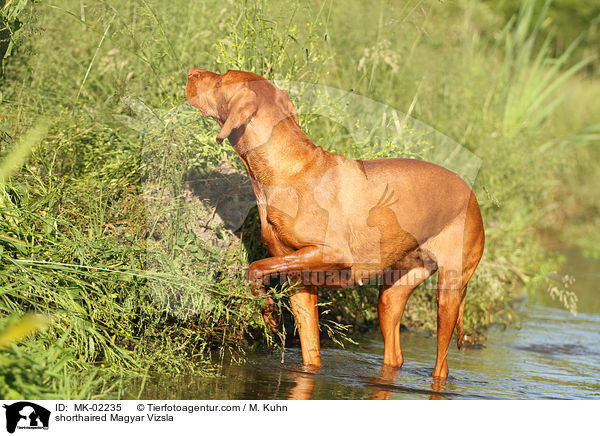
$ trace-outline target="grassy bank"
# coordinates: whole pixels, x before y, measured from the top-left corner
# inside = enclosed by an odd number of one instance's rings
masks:
[[[598,189],[589,175],[596,174],[600,157],[597,153],[600,81],[585,40],[556,47],[544,10],[525,0],[506,22],[505,11],[480,2],[406,2],[397,6],[383,2],[365,10],[359,2],[271,5],[250,1],[237,5],[218,2],[61,2],[57,4],[41,1],[21,11],[15,48],[4,61],[1,87],[0,148],[6,169],[0,185],[0,331],[11,331],[31,312],[46,316],[45,329],[0,349],[0,394],[7,398],[122,396],[136,396],[122,389],[124,377],[157,372],[207,372],[210,349],[236,356],[244,347],[280,344],[282,339],[268,333],[259,314],[259,304],[244,281],[243,268],[253,259],[264,255],[252,212],[237,232],[244,217],[226,217],[219,207],[219,198],[245,211],[252,205],[234,195],[243,185],[243,167],[228,144],[216,145],[217,128],[183,103],[187,69],[193,65],[219,71],[238,69],[254,71],[271,79],[318,83],[369,97],[425,123],[479,157],[483,161],[474,185],[484,216],[487,238],[485,255],[469,290],[465,318],[467,330],[477,333],[492,323],[510,323],[515,318],[510,303],[523,294],[555,288],[567,307],[574,310],[574,301],[555,274],[561,259],[543,249],[535,232],[544,230],[596,252],[599,240],[587,237],[584,229],[596,226],[587,216],[597,210]],[[317,145],[354,157],[424,156],[437,145],[385,136],[376,139],[350,140],[349,129],[322,116],[302,115],[301,124]],[[376,319],[377,287],[370,284],[357,289],[323,292],[323,332],[342,343],[348,326],[371,327]],[[435,297],[431,286],[414,293],[403,321],[411,328],[434,329]],[[285,307],[285,289],[274,289],[278,301]],[[14,366],[36,370],[15,374]],[[296,95],[297,107],[306,104]]]

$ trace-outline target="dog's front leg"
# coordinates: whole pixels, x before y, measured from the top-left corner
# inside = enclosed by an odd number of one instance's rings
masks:
[[[253,262],[250,266],[248,272],[248,278],[258,293],[264,293],[264,281],[268,276],[278,274],[288,274],[292,276],[298,275],[301,279],[300,287],[294,290],[294,294],[290,296],[292,309],[298,329],[301,343],[303,363],[307,365],[321,366],[317,303],[317,286],[310,282],[311,275],[309,271],[327,271],[344,269],[344,265],[324,263],[322,247],[310,246],[287,255],[268,258]],[[277,324],[273,319],[273,309],[272,300],[267,299],[267,307],[262,311],[266,322],[272,327]]]
[[[293,313],[300,338],[303,362],[304,365],[321,366],[319,327],[317,303],[318,299],[318,290],[317,286],[302,286],[294,290],[296,292],[290,298]]]

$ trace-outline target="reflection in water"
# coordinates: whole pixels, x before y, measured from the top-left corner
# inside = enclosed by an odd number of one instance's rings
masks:
[[[384,365],[380,376],[369,378],[365,386],[373,392],[368,398],[372,400],[387,400],[391,399],[391,393],[415,394],[428,395],[430,400],[450,399],[450,394],[444,392],[445,384],[446,379],[436,377],[432,378],[431,390],[403,386],[397,382],[401,369]]]
[[[365,385],[372,392],[368,399],[373,400],[389,400],[393,392],[429,393],[423,390],[408,388],[404,388],[395,384],[399,374],[400,369],[387,365],[383,365],[380,376],[374,377],[370,377]],[[295,384],[290,390],[288,400],[308,400],[312,398],[316,382],[315,375],[319,372],[319,368],[308,365],[304,365],[301,370],[289,370]],[[446,379],[434,378],[431,386],[430,399],[436,400],[449,398],[439,394],[443,392]]]
[[[312,394],[314,389],[316,380],[314,375],[319,371],[319,368],[311,365],[304,365],[303,367],[304,371],[291,371],[296,385],[292,389],[291,387],[288,399],[291,400],[307,400],[312,398]]]
[[[430,396],[430,399],[433,400],[449,399],[448,397],[441,395],[440,394],[444,391],[446,380],[438,377],[434,377],[433,382],[431,386],[431,390],[436,393]]]
[[[568,399],[600,399],[600,342],[597,338],[600,327],[600,307],[592,305],[592,300],[598,301],[596,281],[591,288],[577,289],[579,280],[574,289],[580,297],[580,314],[576,316],[562,309],[532,301],[521,308],[521,328],[489,329],[485,348],[451,349],[448,356],[451,371],[448,379],[444,382],[433,380],[431,374],[435,356],[435,336],[409,331],[402,334],[405,362],[401,370],[383,366],[383,343],[379,331],[375,329],[361,337],[359,346],[351,346],[347,349],[323,349],[323,366],[319,369],[302,366],[300,349],[287,349],[285,365],[274,353],[258,352],[248,355],[246,364],[226,364],[215,377],[160,377],[146,382],[142,397],[150,399],[415,399],[487,398]],[[142,381],[136,380],[129,385],[129,392],[138,392]]]
[[[370,378],[371,382],[366,386],[373,390],[373,394],[368,398],[374,400],[388,400],[392,391],[389,387],[392,386],[396,378],[397,378],[399,369],[387,365],[383,365],[380,376],[378,377]]]

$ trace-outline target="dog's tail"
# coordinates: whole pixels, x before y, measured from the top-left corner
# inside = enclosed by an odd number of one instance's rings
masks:
[[[458,316],[456,325],[457,337],[457,346],[459,350],[462,346],[464,334],[463,317],[466,298],[465,299],[466,293],[466,289],[465,287],[462,300],[460,304]]]

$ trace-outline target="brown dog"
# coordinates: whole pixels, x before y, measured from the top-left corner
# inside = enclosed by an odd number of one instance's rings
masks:
[[[377,277],[381,279],[378,313],[384,341],[384,365],[400,367],[403,362],[399,333],[404,307],[414,288],[439,270],[437,296],[438,307],[437,356],[433,376],[444,378],[449,374],[446,358],[453,330],[457,328],[459,348],[463,337],[463,311],[467,284],[480,260],[484,244],[484,230],[478,203],[469,186],[457,175],[434,164],[412,159],[354,160],[325,151],[311,142],[300,128],[296,111],[287,94],[257,74],[231,70],[222,75],[193,67],[189,72],[186,93],[188,101],[205,115],[214,119],[223,127],[217,137],[218,142],[228,139],[246,166],[256,195],[261,223],[263,240],[272,257],[251,263],[247,276],[256,292],[264,293],[264,282],[271,275],[291,276],[300,280],[300,287],[290,298],[300,337],[303,361],[307,365],[321,365],[317,303],[317,286],[346,287],[365,283]],[[268,299],[263,315],[272,328],[277,327],[273,311],[272,301]]]

